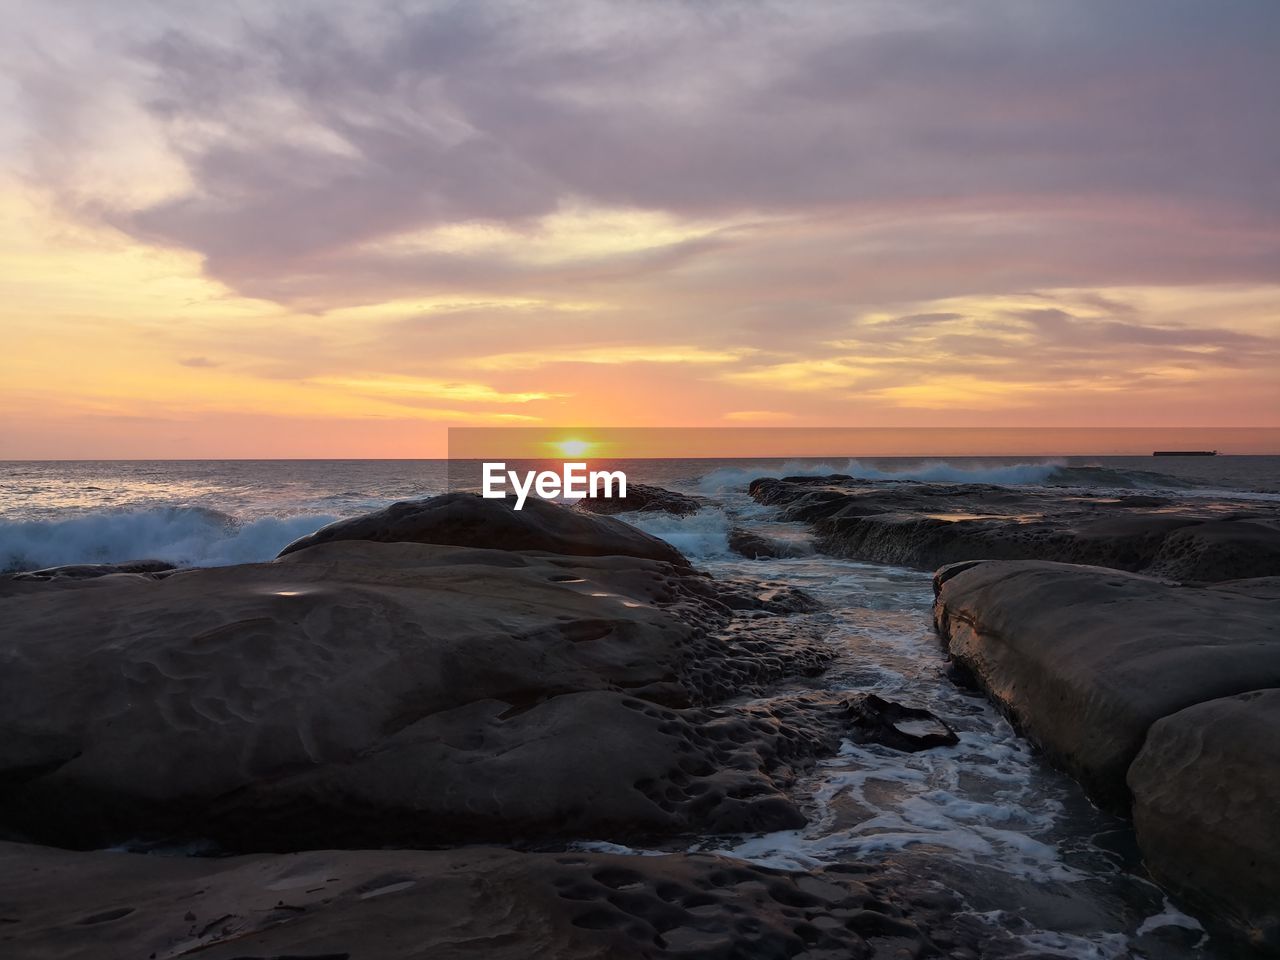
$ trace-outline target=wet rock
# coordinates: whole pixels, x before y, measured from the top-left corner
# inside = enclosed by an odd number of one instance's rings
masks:
[[[959,742],[958,737],[948,724],[927,710],[905,706],[882,698],[872,693],[850,698],[846,703],[846,710],[854,729],[852,739],[860,743],[875,742],[897,750],[909,752],[954,745]]]
[[[748,488],[758,502],[778,506],[784,519],[811,523],[820,549],[830,554],[860,560],[930,568],[971,559],[1037,559],[1103,566],[1184,580],[1209,582],[1280,574],[1280,511],[1261,506],[1251,514],[1224,514],[1219,506],[1207,501],[1177,503],[1175,513],[1167,498],[1101,496],[975,484],[879,483],[837,476],[756,479]]]
[[[1183,586],[1108,569],[1035,561],[984,561],[940,570],[936,579],[935,624],[952,657],[1012,716],[1026,734],[1078,779],[1104,805],[1123,811],[1130,805],[1125,776],[1154,722],[1195,704],[1280,684],[1280,601],[1265,588],[1254,592],[1238,583],[1217,587]]]
[[[139,560],[113,564],[79,564],[58,566],[22,572],[14,574],[11,579],[22,582],[58,580],[85,580],[105,576],[121,574],[150,575],[174,570],[175,566],[168,562],[156,560]]]
[[[682,566],[628,557],[570,557],[416,544],[337,540],[292,552],[275,563],[181,571],[160,581],[134,577],[18,584],[0,595],[0,729],[0,826],[68,847],[96,845],[133,837],[213,837],[231,849],[283,849],[336,844],[437,843],[570,835],[617,838],[749,822],[762,829],[797,820],[767,751],[719,790],[719,801],[759,797],[751,815],[729,816],[715,803],[674,800],[700,772],[726,762],[724,753],[680,732],[707,719],[687,712],[797,673],[821,670],[829,656],[820,625],[768,635],[755,630],[785,618],[805,627],[794,596],[717,583]]]
[[[741,527],[732,527],[728,536],[729,549],[748,559],[768,559],[799,556],[803,553],[796,545],[769,538]]]
[[[721,603],[733,610],[784,613],[812,612],[822,608],[822,604],[811,594],[800,588],[776,581],[766,580],[730,579],[716,580],[706,577],[700,581],[692,579],[686,581],[687,589],[701,592],[709,602]]]
[[[785,698],[745,707],[673,709],[610,690],[563,694],[523,708],[492,699],[427,716],[382,741],[367,755],[283,779],[263,778],[239,790],[226,806],[215,799],[207,811],[214,836],[233,835],[241,848],[272,849],[284,835],[295,848],[330,846],[338,835],[346,846],[393,842],[432,846],[467,839],[513,842],[549,837],[637,839],[680,833],[767,832],[801,826],[807,821],[783,791],[815,758],[838,748],[841,716],[825,698]],[[308,807],[307,825],[298,822],[300,802]]]
[[[1193,587],[1100,568],[1051,563],[984,561],[945,567],[935,577],[935,623],[952,656],[1050,757],[1080,779],[1097,801],[1119,812],[1132,811],[1142,856],[1155,878],[1222,921],[1254,947],[1280,954],[1280,697],[1280,579],[1273,577]]]
[[[0,843],[0,902],[5,905],[0,937],[5,954],[36,960],[102,960],[107,957],[152,957],[162,960],[195,953],[209,960],[302,960],[460,960],[482,956],[488,960],[646,958],[698,958],[702,960],[772,960],[935,955],[931,932],[948,944],[973,943],[975,934],[947,917],[954,908],[914,903],[864,880],[856,871],[783,873],[712,855],[622,856],[591,853],[526,853],[480,848],[451,851],[321,851],[281,856],[257,855],[210,860],[76,852]]]
[[[1180,894],[1229,918],[1247,942],[1280,955],[1280,689],[1273,688],[1202,702],[1155,721],[1127,776],[1134,799],[1134,823],[1146,864],[1156,878]]]
[[[438,544],[515,551],[541,551],[573,556],[629,556],[687,566],[688,562],[672,545],[611,517],[595,516],[532,496],[519,511],[514,509],[514,499],[485,499],[476,494],[457,492],[422,500],[401,502],[372,513],[331,524],[286,546],[280,556],[323,543],[346,540]]]
[[[585,497],[575,502],[575,506],[580,510],[595,514],[610,515],[629,512],[660,512],[682,517],[696,513],[706,505],[706,498],[678,493],[657,486],[628,482],[626,497]]]

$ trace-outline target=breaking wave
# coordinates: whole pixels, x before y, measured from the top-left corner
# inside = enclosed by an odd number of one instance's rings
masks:
[[[906,481],[1031,486],[1083,487],[1107,489],[1184,489],[1191,486],[1186,480],[1152,471],[1125,470],[1095,466],[1069,466],[1063,459],[999,464],[946,461],[942,460],[890,465],[851,458],[841,465],[837,462],[791,461],[780,466],[730,467],[717,469],[699,478],[695,485],[699,492],[710,495],[743,488],[753,479],[763,477],[842,475],[877,482]]]
[[[92,512],[55,520],[0,521],[0,571],[14,571],[83,563],[116,563],[147,558],[182,565],[213,566],[273,559],[285,545],[336,518],[326,515],[300,515],[243,520],[203,507],[166,507],[153,509]]]
[[[623,513],[619,518],[671,544],[687,557],[699,560],[727,558],[733,555],[729,547],[730,521],[724,513],[715,509],[704,509],[685,518],[661,513]]]

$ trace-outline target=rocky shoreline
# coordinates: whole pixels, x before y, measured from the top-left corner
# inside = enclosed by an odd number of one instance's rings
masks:
[[[1243,514],[1238,505],[1141,494],[1060,493],[976,484],[876,483],[845,476],[758,478],[748,488],[756,502],[777,507],[784,519],[810,524],[818,548],[834,556],[936,570],[934,625],[961,677],[976,683],[1052,761],[1078,779],[1101,806],[1132,818],[1145,865],[1155,879],[1227,926],[1239,941],[1268,955],[1280,952],[1280,730],[1280,511],[1262,502]]]
[[[1280,751],[1280,578],[1269,577],[1207,585],[1183,585],[1108,569],[1039,561],[971,561],[942,568],[935,576],[935,625],[954,661],[988,693],[1045,753],[1079,780],[1099,803],[1134,818],[1138,843],[1149,871],[1163,884],[1231,923],[1243,940],[1261,949],[1280,950]]]
[[[1142,494],[1106,495],[972,484],[940,484],[906,481],[882,483],[839,476],[763,478],[752,481],[748,491],[757,502],[777,507],[783,519],[810,524],[820,550],[835,557],[931,569],[971,559],[1046,560],[1108,567],[1186,581],[1215,581],[1280,575],[1280,508],[1261,504],[1243,513],[1238,506]]]
[[[910,915],[847,878],[781,874],[710,856],[625,857],[534,853],[572,841],[659,844],[681,837],[793,829],[806,817],[787,787],[812,763],[850,737],[912,751],[948,742],[945,724],[918,735],[919,714],[874,697],[785,694],[743,703],[780,680],[822,672],[831,655],[809,597],[785,586],[712,580],[665,543],[619,521],[541,502],[518,514],[503,503],[454,493],[338,523],[286,548],[276,562],[178,571],[138,566],[41,571],[0,582],[6,641],[0,655],[0,825],[8,867],[0,939],[36,957],[125,956],[230,956],[420,957],[423,928],[451,929],[432,956],[471,955],[466,944],[496,936],[493,956],[525,956],[541,942],[552,956],[859,956],[933,953],[931,935],[958,946],[960,921],[921,908]],[[241,857],[181,860],[86,851],[117,846],[186,845]],[[509,845],[506,851],[357,851],[361,848],[449,848],[480,843]],[[369,937],[385,928],[391,943],[371,948]]]
[[[179,571],[148,563],[39,570],[0,581],[0,861],[0,947],[34,958],[186,957],[330,960],[472,956],[809,958],[1026,956],[1007,934],[901,860],[780,871],[688,849],[693,839],[799,829],[811,814],[795,782],[848,743],[909,754],[957,745],[949,719],[866,692],[805,689],[831,663],[830,622],[811,596],[779,580],[710,578],[667,543],[593,508],[530,501],[525,508],[452,493],[336,523],[287,547],[274,562]],[[1005,488],[859,485],[845,477],[755,481],[752,496],[812,525],[820,546],[843,556],[968,556],[936,573],[934,622],[960,679],[981,686],[1027,736],[1106,807],[1132,817],[1146,867],[1155,879],[1259,953],[1278,951],[1280,780],[1280,577],[1228,579],[1239,565],[1269,558],[1274,519],[1139,500],[1072,498],[1053,511],[1050,496]],[[702,500],[642,486],[642,508],[681,516],[706,508]],[[108,847],[197,851],[199,858],[100,852]],[[1182,583],[1117,568],[1194,571]],[[657,857],[600,853],[599,844],[645,848]],[[1110,567],[1057,561],[1061,553],[1112,560]]]
[[[136,957],[163,960],[195,955],[212,960],[358,960],[365,957],[444,960],[552,957],[568,960],[669,957],[744,960],[748,958],[861,958],[936,955],[974,925],[950,920],[945,899],[901,897],[856,870],[792,874],[709,855],[623,856],[593,853],[528,853],[479,847],[441,851],[398,850],[320,851],[281,855],[250,855],[212,860],[111,853],[80,853],[0,842],[0,886],[6,955],[71,960]]]

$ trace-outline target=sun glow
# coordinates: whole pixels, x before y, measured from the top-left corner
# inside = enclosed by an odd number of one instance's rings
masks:
[[[571,457],[581,457],[587,454],[594,446],[591,442],[578,439],[568,439],[556,442],[554,445],[564,456]]]

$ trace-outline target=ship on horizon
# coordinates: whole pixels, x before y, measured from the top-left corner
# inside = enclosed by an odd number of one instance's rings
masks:
[[[1153,452],[1152,456],[1217,456],[1219,451],[1213,450],[1158,450]]]

